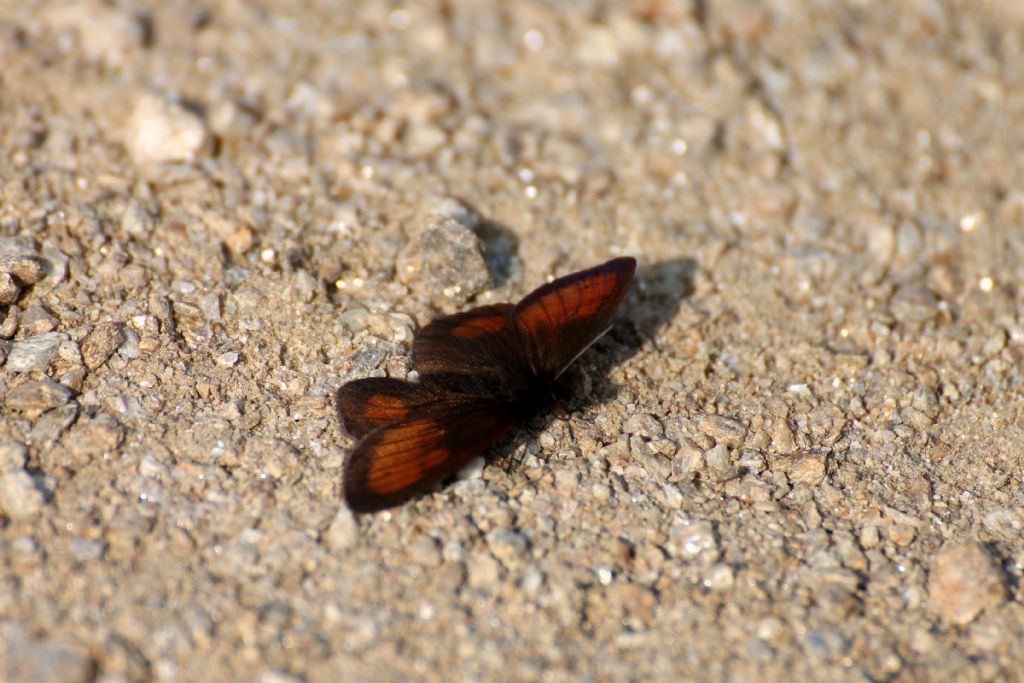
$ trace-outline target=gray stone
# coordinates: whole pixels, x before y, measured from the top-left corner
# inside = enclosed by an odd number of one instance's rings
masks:
[[[71,539],[69,543],[69,552],[78,562],[87,562],[94,561],[100,558],[104,548],[104,544],[94,540],[79,537]]]
[[[706,467],[704,473],[710,481],[718,483],[724,482],[734,478],[739,475],[739,468],[731,462],[731,457],[729,452],[723,444],[719,444],[704,453],[703,456]]]
[[[58,326],[60,320],[43,306],[38,304],[33,304],[21,314],[20,326],[22,333],[31,336],[35,336],[50,332]]]
[[[491,285],[491,279],[483,253],[483,244],[462,215],[429,213],[419,218],[409,242],[398,259],[398,277],[419,295],[428,297],[448,310],[459,307]]]
[[[7,358],[6,368],[12,372],[22,373],[34,371],[45,372],[56,355],[62,343],[68,340],[68,335],[57,332],[48,333],[26,338],[15,342]]]
[[[44,450],[51,448],[74,421],[78,413],[78,403],[70,403],[44,413],[38,418],[29,435],[30,442],[34,448]]]
[[[62,643],[60,639],[48,640],[32,637],[18,622],[6,622],[0,628],[0,676],[5,680],[23,683],[48,683],[56,681],[63,683],[85,683],[96,680],[95,664],[85,649]]]

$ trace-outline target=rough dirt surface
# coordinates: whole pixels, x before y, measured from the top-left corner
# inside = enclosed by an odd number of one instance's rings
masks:
[[[281,3],[228,1],[114,2],[4,1],[0,14],[0,679],[15,681],[460,681],[548,680],[863,681],[1024,680],[1024,428],[1024,185],[1024,5],[1017,0],[870,2],[639,0],[628,2]],[[517,298],[548,279],[628,253],[642,262],[621,323],[581,359],[571,421],[539,420],[442,490],[387,513],[354,519],[340,500],[341,467],[351,440],[340,431],[332,395],[344,381],[370,375],[406,376],[415,328],[437,313]]]

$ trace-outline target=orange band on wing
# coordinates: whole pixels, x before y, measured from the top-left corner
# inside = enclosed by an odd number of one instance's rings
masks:
[[[432,420],[421,420],[390,430],[382,441],[376,445],[370,456],[371,460],[366,482],[369,489],[375,493],[384,495],[404,489],[424,478],[428,472],[444,462],[450,454],[449,450],[436,444],[440,433],[436,423]]]
[[[406,417],[409,412],[409,402],[403,398],[385,394],[378,394],[373,396],[369,399],[365,408],[364,416],[372,420],[387,421],[400,419]]]
[[[500,315],[474,318],[462,324],[451,329],[451,334],[458,337],[465,338],[474,338],[486,334],[497,332],[505,327],[508,319],[504,316]]]
[[[375,461],[368,473],[367,485],[370,490],[379,495],[385,495],[399,491],[412,485],[424,478],[430,470],[444,462],[451,453],[445,448],[439,448],[421,455],[415,459],[389,466]]]
[[[600,310],[606,299],[616,288],[618,284],[617,273],[603,273],[582,281],[577,282],[555,289],[533,302],[519,313],[519,319],[525,329],[534,330],[540,327],[554,327],[568,319],[577,319],[590,317]]]

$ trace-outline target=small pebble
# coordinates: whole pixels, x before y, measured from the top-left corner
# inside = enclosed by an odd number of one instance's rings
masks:
[[[532,597],[536,596],[538,592],[543,585],[544,581],[544,573],[534,568],[530,568],[525,573],[520,583],[520,588],[527,597]]]
[[[738,476],[739,472],[738,467],[731,463],[729,452],[723,444],[719,444],[704,453],[703,456],[706,466],[704,471],[710,482],[720,483],[725,482]]]
[[[20,309],[14,306],[10,306],[6,309],[6,313],[0,322],[0,339],[11,339],[18,330],[20,323]]]
[[[86,372],[84,367],[79,366],[70,370],[59,377],[59,383],[68,388],[76,394],[81,393],[84,383]]]
[[[139,98],[127,126],[126,147],[136,163],[179,161],[189,161],[206,145],[207,133],[202,121],[194,114],[179,105],[156,96],[147,94]]]
[[[938,611],[945,622],[960,626],[971,623],[984,609],[1001,605],[1007,600],[1007,594],[999,566],[980,543],[973,541],[951,542],[944,545],[933,560],[928,579],[928,591],[930,602]]]
[[[571,470],[565,469],[560,469],[555,472],[555,487],[557,492],[563,497],[567,498],[571,496],[576,492],[579,482],[579,477],[577,473]]]
[[[432,298],[445,309],[453,309],[461,306],[491,285],[490,273],[484,259],[482,242],[460,214],[456,216],[432,213],[419,216],[417,224],[412,230],[413,236],[399,257],[398,268],[399,279],[419,295]]]
[[[11,440],[0,442],[0,474],[14,471],[18,471],[23,468],[28,456],[28,448],[25,444]]]
[[[785,464],[790,481],[795,484],[802,483],[811,486],[816,486],[820,484],[825,476],[826,468],[825,456],[808,452],[800,452],[789,458]]]
[[[322,539],[331,550],[337,553],[343,552],[354,547],[359,539],[359,527],[354,515],[348,508],[339,508],[329,527],[323,535]]]
[[[706,465],[703,451],[689,439],[684,439],[676,452],[672,462],[673,479],[680,481],[692,480],[695,475],[705,469]]]
[[[868,524],[861,529],[859,538],[860,544],[865,550],[869,550],[875,547],[881,539],[881,537],[878,532],[878,527],[872,524]]]
[[[5,680],[30,683],[56,681],[63,683],[86,683],[97,680],[96,661],[83,646],[74,646],[57,635],[45,639],[28,634],[18,621],[8,620],[0,641],[0,661],[3,665],[1,672]]]
[[[648,624],[654,618],[658,603],[657,598],[649,588],[632,583],[617,583],[608,590],[609,609],[612,613],[621,614],[626,620],[636,620],[642,625]]]
[[[129,264],[122,269],[119,274],[119,281],[128,289],[134,290],[142,288],[149,280],[149,273],[145,268],[137,264]]]
[[[672,484],[664,484],[659,492],[659,499],[666,509],[673,510],[677,510],[681,508],[684,501],[684,498],[678,487]]]
[[[220,299],[216,293],[210,292],[199,299],[199,306],[205,320],[212,322],[221,322],[222,317],[221,312],[221,306]],[[306,271],[300,271],[302,274]]]
[[[849,644],[839,631],[826,629],[824,630],[810,630],[806,632],[803,642],[805,652],[812,660],[831,659],[840,655],[848,649]]]
[[[259,683],[302,683],[303,679],[295,676],[284,671],[270,670],[260,673]]]
[[[664,428],[660,422],[652,415],[647,413],[639,413],[630,417],[625,423],[622,428],[623,432],[628,435],[635,435],[650,439],[662,436],[664,433]]]
[[[21,290],[13,277],[10,273],[0,271],[0,305],[10,305],[16,302],[20,294]]]
[[[767,465],[765,455],[759,451],[751,449],[741,449],[738,455],[737,465],[742,469],[750,472],[759,473],[766,469]]]
[[[45,501],[42,493],[36,486],[31,476],[25,470],[9,472],[0,475],[0,509],[10,518],[18,520],[28,519],[38,513],[42,508]]]
[[[414,157],[422,157],[434,154],[447,142],[447,135],[444,130],[437,126],[423,123],[412,126],[406,134],[404,141],[407,153]]]
[[[609,486],[603,483],[595,483],[591,489],[591,493],[595,501],[600,502],[605,502],[609,500],[611,496],[611,490]]]
[[[913,526],[905,524],[894,524],[887,529],[886,534],[889,540],[898,547],[904,547],[910,544],[915,537],[916,531]]]
[[[734,585],[734,572],[731,566],[725,563],[718,563],[712,567],[704,574],[703,585],[710,590],[721,592],[728,590]]]
[[[6,403],[8,409],[29,413],[45,411],[65,404],[72,399],[72,391],[50,379],[40,381],[31,382],[17,386],[8,393]]]
[[[215,357],[216,364],[222,367],[233,367],[237,362],[240,355],[236,352],[225,352]]]
[[[123,328],[124,340],[117,349],[118,355],[122,358],[129,360],[137,359],[141,356],[140,345],[140,337],[133,329]]]
[[[517,531],[508,527],[498,527],[487,534],[487,542],[492,553],[507,566],[523,560],[527,549],[526,539]]]
[[[99,323],[83,342],[81,346],[81,352],[84,363],[90,369],[95,369],[103,365],[125,340],[123,327],[120,323],[114,322]]]
[[[62,343],[68,341],[68,335],[57,332],[51,332],[27,338],[15,342],[8,355],[6,367],[11,372],[22,373],[35,371],[45,372],[56,355]]]
[[[73,402],[46,412],[37,419],[29,434],[29,441],[34,448],[44,451],[50,449],[65,432],[78,416],[78,404]]]
[[[21,315],[20,331],[24,334],[31,336],[41,335],[50,332],[56,328],[60,321],[44,307],[38,304],[33,304],[26,309]]]
[[[151,215],[137,203],[132,202],[125,209],[121,218],[121,228],[129,235],[136,238],[145,238],[152,231],[153,225],[153,219]]]
[[[786,420],[781,417],[776,417],[772,430],[772,444],[776,452],[784,454],[793,452],[796,448],[796,439]]]
[[[478,589],[491,588],[496,584],[500,576],[501,570],[500,564],[489,552],[476,552],[467,559],[467,578],[470,586]]]
[[[73,558],[80,562],[87,562],[97,560],[102,554],[104,545],[97,541],[79,537],[71,540],[69,544],[69,551]]]
[[[713,438],[718,443],[733,447],[741,445],[747,433],[747,427],[739,420],[719,415],[708,414],[702,417],[697,425],[704,434]]]
[[[454,563],[462,563],[465,559],[465,547],[458,541],[454,540],[450,540],[444,543],[442,551],[442,555],[445,562]]]
[[[669,537],[666,549],[674,557],[692,558],[700,556],[717,558],[718,552],[718,546],[713,527],[711,522],[702,520],[690,520],[683,518],[677,518],[670,528]]]
[[[113,453],[121,443],[124,437],[124,430],[120,423],[113,416],[105,414],[87,421],[79,421],[70,434],[67,443],[69,451],[77,457],[85,461]]]
[[[436,540],[427,536],[423,536],[410,543],[408,548],[411,559],[416,563],[422,566],[432,568],[440,566],[442,560],[442,556]]]
[[[45,262],[37,256],[25,254],[8,254],[0,253],[0,272],[10,273],[17,283],[23,286],[30,286],[42,280],[46,274]]]

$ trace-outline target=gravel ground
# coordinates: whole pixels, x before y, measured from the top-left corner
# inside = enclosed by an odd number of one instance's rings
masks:
[[[0,678],[13,681],[463,681],[544,680],[869,681],[1024,680],[1024,543],[1024,380],[1024,5],[1019,0],[870,2],[642,0],[627,2],[282,3],[209,0],[79,2],[5,0],[0,6],[0,397]],[[571,420],[539,419],[443,489],[388,512],[355,519],[340,500],[340,472],[350,440],[338,427],[333,393],[347,379],[408,373],[411,335],[432,315],[519,297],[546,280],[625,253],[642,263],[619,325],[580,360]]]

